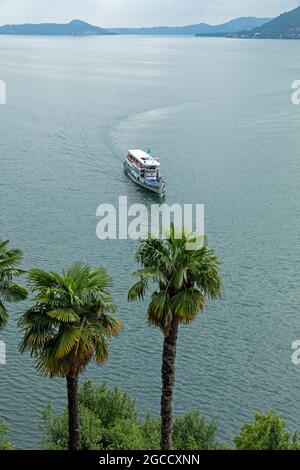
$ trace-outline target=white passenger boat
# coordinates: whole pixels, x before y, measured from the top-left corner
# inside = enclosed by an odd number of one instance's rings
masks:
[[[134,150],[129,150],[124,162],[124,168],[126,173],[133,181],[141,186],[162,196],[165,192],[165,182],[164,178],[160,174],[160,164],[158,160],[154,158],[149,154],[139,149]]]

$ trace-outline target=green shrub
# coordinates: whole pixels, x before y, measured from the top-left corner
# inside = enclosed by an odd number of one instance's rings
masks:
[[[9,432],[4,423],[1,419],[0,422],[0,450],[12,450],[14,449],[14,445],[9,441],[7,437],[8,433]]]
[[[273,412],[269,412],[265,414],[256,413],[254,417],[254,422],[246,424],[242,427],[240,434],[233,439],[237,449],[240,450],[293,450],[300,449],[300,442],[297,434],[291,434],[286,431],[286,426],[285,421]]]
[[[137,417],[137,412],[135,402],[127,393],[123,393],[117,388],[111,390],[106,384],[98,386],[87,380],[80,388],[79,398],[80,404],[81,442],[83,450],[134,450],[145,447],[145,443]],[[68,445],[68,414],[67,410],[58,415],[54,414],[52,406],[49,404],[43,412],[43,428],[45,432],[45,436],[42,441],[43,448],[53,450],[67,449]]]
[[[215,422],[207,422],[200,414],[199,410],[197,411],[191,412],[175,418],[173,430],[173,445],[175,450],[212,450],[217,448],[216,433],[217,435],[217,427]]]
[[[116,419],[113,425],[106,430],[104,434],[102,443],[103,447],[101,448],[108,450],[141,450],[145,449],[146,445],[141,432],[141,427],[137,422],[129,420]]]
[[[160,450],[160,422],[161,424],[160,418],[155,418],[148,414],[145,419],[141,426],[141,432],[144,440],[145,446],[144,450]]]
[[[135,402],[127,393],[122,392],[117,388],[111,389],[106,385],[98,386],[89,381],[81,385],[79,394],[80,406],[81,438],[83,450],[160,450],[160,419],[149,415],[143,420],[139,420]],[[216,437],[216,426],[214,422],[206,422],[199,412],[195,411],[178,417],[174,421],[174,450],[200,450],[217,448]],[[44,448],[53,450],[68,449],[68,417],[67,410],[58,415],[54,414],[52,406],[48,405],[43,414],[43,425],[45,436],[42,442]]]
[[[80,388],[80,403],[95,414],[100,419],[102,424],[107,427],[113,424],[118,419],[137,421],[138,413],[136,407],[135,400],[131,398],[129,394],[123,392],[118,388],[111,389],[105,384],[98,386],[90,381],[86,381]]]

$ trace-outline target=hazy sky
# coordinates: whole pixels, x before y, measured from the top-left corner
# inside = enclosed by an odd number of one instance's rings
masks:
[[[206,22],[213,24],[220,23],[239,16],[248,16],[271,17],[276,16],[282,12],[292,9],[300,5],[300,0],[0,0],[0,24],[13,23],[54,21],[59,22],[65,22],[75,18],[79,18],[103,27],[124,26],[175,25],[179,25]]]

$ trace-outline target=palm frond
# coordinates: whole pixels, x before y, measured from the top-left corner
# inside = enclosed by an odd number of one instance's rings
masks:
[[[147,289],[148,289],[148,282],[143,276],[140,280],[131,287],[128,293],[128,301],[132,302],[133,301],[137,299],[143,300]]]
[[[24,336],[19,346],[19,350],[22,354],[27,351],[32,355],[37,354],[43,350],[45,346],[49,344],[53,337],[54,331],[47,328],[37,327],[31,329],[24,332]]]
[[[0,330],[3,329],[7,322],[8,318],[8,313],[3,303],[0,300]]]
[[[161,292],[156,292],[152,295],[150,303],[148,309],[147,316],[149,324],[160,327],[164,329],[170,321],[172,317],[172,312],[170,308],[171,307],[170,302],[170,297],[167,291],[163,291]]]
[[[19,249],[11,249],[6,251],[3,248],[0,252],[0,269],[11,268],[20,264],[23,258],[23,254],[21,250]]]
[[[59,322],[65,323],[69,323],[78,322],[80,319],[76,312],[72,309],[64,308],[66,309],[62,309],[50,310],[47,314],[48,316],[58,321]]]
[[[44,348],[41,353],[37,356],[36,363],[36,367],[38,372],[43,375],[49,376],[50,378],[59,377],[66,377],[70,371],[70,367],[71,363],[68,357],[62,358],[56,358],[53,352],[52,348]]]
[[[108,314],[105,314],[101,313],[93,323],[91,323],[94,329],[97,333],[101,334],[104,332],[109,337],[113,337],[119,334],[122,330],[122,324],[119,320]]]
[[[100,364],[106,361],[108,357],[109,353],[109,349],[107,339],[104,335],[98,335],[97,338],[95,346],[95,359],[97,364]]]
[[[45,270],[37,268],[36,268],[29,270],[27,274],[29,284],[31,287],[33,291],[39,291],[45,289],[50,289],[54,287],[59,285],[57,278],[55,274],[55,273],[45,271]]]
[[[165,284],[169,283],[166,277],[163,272],[162,272],[158,269],[154,267],[147,267],[141,269],[136,272],[133,273],[133,276],[138,277],[142,279],[147,279],[153,282],[161,283]]]
[[[26,289],[22,286],[13,282],[5,282],[1,284],[0,285],[0,293],[3,297],[6,302],[19,302],[27,299],[28,293]]]
[[[175,315],[181,323],[187,324],[194,320],[198,312],[203,311],[205,307],[205,297],[202,292],[198,289],[194,288],[190,288],[178,293],[172,298],[171,303],[171,308]]]
[[[27,292],[24,287],[14,282],[14,278],[19,277],[23,272],[18,266],[22,260],[23,254],[21,250],[16,248],[8,249],[9,240],[0,240],[0,329],[4,327],[8,319],[8,312],[5,303],[8,302],[19,302],[27,298]]]
[[[142,241],[136,256],[138,261],[145,267],[155,267],[159,268],[159,267],[164,265],[168,265],[170,260],[169,257],[170,253],[166,241],[154,238],[150,238]]]
[[[54,354],[57,359],[63,358],[70,354],[71,351],[76,348],[81,335],[81,330],[77,327],[69,326],[66,330],[61,333],[56,339],[54,348]]]

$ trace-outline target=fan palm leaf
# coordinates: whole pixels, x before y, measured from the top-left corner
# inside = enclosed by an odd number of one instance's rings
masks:
[[[22,251],[16,248],[8,249],[9,240],[0,241],[0,330],[4,327],[8,319],[8,311],[5,303],[11,303],[23,301],[27,298],[27,290],[21,285],[15,282],[15,279],[25,273],[19,267],[23,257]]]

